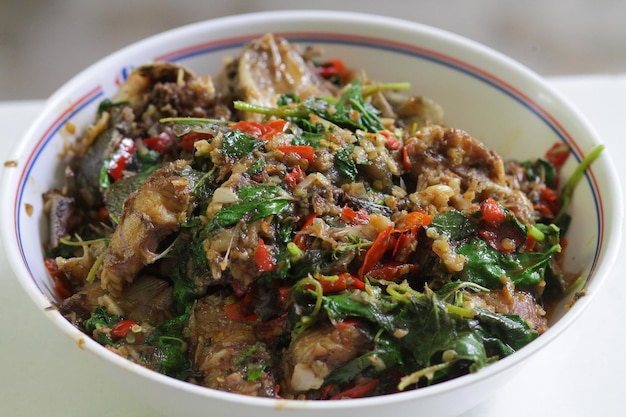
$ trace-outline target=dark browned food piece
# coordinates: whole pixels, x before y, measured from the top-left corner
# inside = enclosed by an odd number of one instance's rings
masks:
[[[211,295],[201,299],[196,303],[189,323],[190,335],[190,346],[191,358],[194,370],[202,375],[198,378],[198,384],[211,388],[254,396],[275,397],[275,383],[270,366],[271,357],[266,345],[258,341],[254,328],[251,324],[229,320],[224,311],[225,299],[218,295]]]
[[[450,205],[459,210],[469,209],[472,203],[491,197],[498,201],[513,212],[521,220],[528,223],[534,223],[534,210],[531,202],[520,190],[510,186],[510,179],[506,175],[503,162],[498,154],[463,130],[433,125],[419,130],[415,136],[406,140],[406,155],[411,166],[411,174],[415,178],[417,192],[432,186],[448,185],[455,191],[455,195],[450,201]]]
[[[372,342],[354,326],[343,326],[339,329],[334,327],[329,323],[324,323],[314,328],[309,329],[291,341],[287,354],[287,360],[285,364],[285,385],[287,391],[294,394],[320,388],[323,384],[324,378],[334,370],[346,364],[353,359],[372,349]]]
[[[56,190],[52,190],[44,194],[44,209],[48,216],[49,221],[50,247],[56,247],[59,243],[60,238],[69,236],[69,234],[76,221],[76,217],[75,202],[74,198],[65,196]]]
[[[222,76],[222,89],[225,94],[247,102],[253,104],[272,107],[276,106],[278,97],[282,94],[295,94],[303,100],[312,95],[323,96],[333,95],[334,86],[317,75],[311,63],[301,55],[295,46],[289,43],[285,39],[268,34],[258,39],[253,41],[242,50],[241,55],[228,66]],[[247,113],[243,118],[247,120],[260,120],[264,116],[257,114]]]
[[[147,179],[136,192],[130,195],[124,205],[124,210],[117,227],[111,238],[100,273],[102,287],[115,296],[120,296],[125,283],[133,280],[138,272],[146,265],[155,261],[158,256],[155,252],[164,238],[179,229],[180,225],[187,217],[191,204],[192,191],[189,186],[189,179],[177,173],[187,165],[185,161],[177,161],[158,170]]]

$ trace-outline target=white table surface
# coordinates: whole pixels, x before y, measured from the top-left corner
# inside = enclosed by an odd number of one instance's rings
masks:
[[[626,268],[623,263],[616,266],[612,276],[596,295],[583,316],[549,346],[539,352],[501,389],[492,398],[459,417],[561,417],[609,417],[626,415],[622,394],[626,394],[624,379],[626,372],[626,329],[621,308],[626,305]],[[162,417],[158,414],[120,389],[113,380],[103,374],[89,358],[75,355],[74,342],[59,332],[29,299],[7,265],[3,247],[0,251],[0,417],[114,417]],[[579,108],[600,134],[614,158],[626,154],[626,137],[623,125],[626,115],[626,74],[559,78],[553,78],[549,81]],[[0,162],[4,162],[8,149],[19,139],[43,105],[43,101],[0,102]],[[616,160],[620,178],[626,178],[626,163]]]

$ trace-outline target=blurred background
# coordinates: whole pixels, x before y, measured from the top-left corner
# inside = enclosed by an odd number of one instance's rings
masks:
[[[0,0],[0,100],[42,99],[48,96],[76,73],[95,61],[130,43],[171,28],[211,18],[241,13],[282,9],[310,9],[349,10],[398,17],[433,26],[456,33],[487,45],[514,58],[542,75],[549,76],[557,75],[626,73],[626,0],[537,0],[517,1],[495,0],[440,0],[434,1],[410,0],[318,0],[314,1],[276,0]]]

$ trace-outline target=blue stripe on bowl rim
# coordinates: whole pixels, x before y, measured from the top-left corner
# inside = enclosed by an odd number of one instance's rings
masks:
[[[581,162],[583,153],[579,146],[563,126],[549,113],[532,99],[510,84],[492,74],[466,62],[434,50],[406,43],[371,37],[340,33],[296,32],[275,32],[274,34],[285,38],[291,42],[301,43],[349,45],[384,50],[426,60],[463,73],[488,85],[513,99],[536,115],[554,132],[561,141],[569,145],[576,160]],[[103,88],[97,86],[84,95],[53,121],[40,138],[27,160],[19,180],[14,207],[14,221],[20,254],[30,275],[34,278],[26,258],[18,226],[21,219],[20,208],[27,178],[42,151],[68,121],[84,108],[103,96]],[[243,47],[246,43],[263,35],[265,33],[219,39],[193,45],[156,56],[153,61],[179,62],[187,59],[230,49]],[[604,232],[604,213],[602,200],[598,188],[598,184],[592,170],[588,169],[584,175],[591,186],[595,207],[599,220],[595,255],[588,275],[592,276],[597,264],[602,248]],[[132,66],[121,67],[115,79],[117,86],[125,81]]]

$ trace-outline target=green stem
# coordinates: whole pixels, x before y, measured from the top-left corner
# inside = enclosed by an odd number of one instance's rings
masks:
[[[566,212],[570,204],[573,193],[576,186],[582,178],[587,169],[599,156],[604,149],[604,145],[598,145],[586,156],[576,168],[574,172],[561,191],[561,207],[554,221],[555,224],[558,224]]]
[[[364,98],[379,91],[386,90],[406,90],[410,89],[411,85],[409,82],[394,82],[392,83],[386,83],[366,85],[361,87],[361,93]]]
[[[423,376],[430,380],[433,376],[436,371],[442,370],[450,366],[450,362],[442,363],[430,366],[417,371],[403,377],[400,382],[398,386],[398,391],[403,391],[407,387],[412,384],[416,384]]]
[[[270,107],[262,106],[241,101],[233,101],[234,108],[238,110],[261,114],[269,116],[275,116],[282,119],[289,118],[301,118],[308,117],[310,111],[304,108],[300,107],[285,106],[279,107]]]
[[[215,119],[206,118],[190,117],[169,117],[160,119],[160,123],[170,123],[187,125],[192,126],[199,126],[203,127],[211,124],[228,125],[232,124],[232,122]]]

